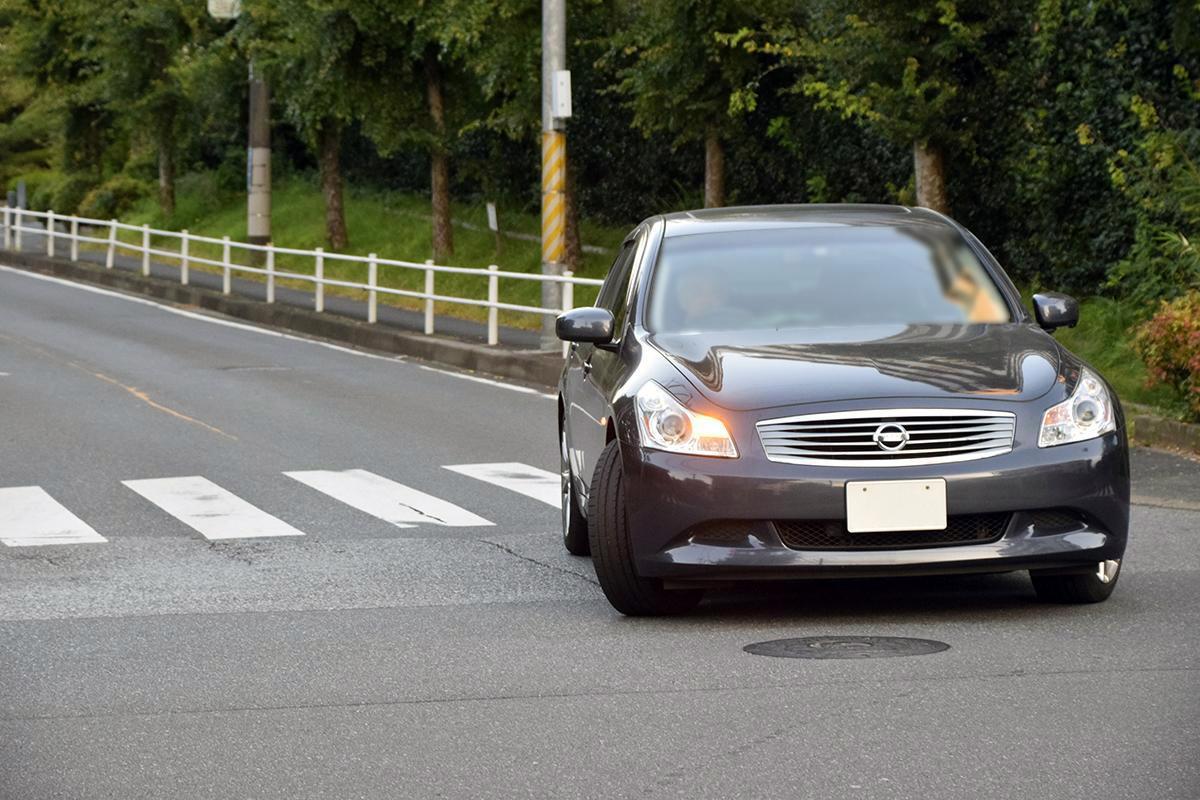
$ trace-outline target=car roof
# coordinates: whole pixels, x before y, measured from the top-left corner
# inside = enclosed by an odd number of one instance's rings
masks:
[[[875,226],[956,229],[956,225],[946,217],[928,209],[894,205],[850,204],[793,204],[713,208],[670,213],[661,217],[665,224],[664,235],[670,237],[735,231],[819,227],[860,227]]]

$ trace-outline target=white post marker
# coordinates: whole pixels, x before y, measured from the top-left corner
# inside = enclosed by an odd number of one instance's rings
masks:
[[[53,258],[55,254],[55,214],[53,210],[48,210],[46,220],[47,256]]]
[[[324,311],[324,251],[322,247],[315,248],[315,268],[314,311],[320,313]]]
[[[499,270],[496,264],[490,264],[487,269],[491,273],[488,278],[488,300],[489,304],[487,326],[487,344],[492,345],[498,344],[498,309],[496,305],[498,301],[498,277],[495,273]]]
[[[230,236],[224,236],[222,241],[223,243],[223,252],[222,256],[223,266],[223,285],[222,290],[223,294],[228,295],[231,293],[231,273],[230,250]]]
[[[288,536],[303,536],[303,532],[254,506],[200,475],[174,478],[123,481],[124,485],[198,532],[209,540]]]
[[[105,538],[59,503],[39,486],[0,488],[0,541],[7,546],[36,546],[106,542]]]
[[[22,249],[22,233],[23,217],[22,210],[18,207],[16,214],[15,237],[15,250],[19,253]]]
[[[434,302],[431,296],[434,294],[435,280],[435,272],[431,269],[426,269],[425,274],[425,294],[428,296],[425,302],[424,317],[424,334],[429,335],[434,333]],[[433,261],[430,259],[425,261],[426,267],[433,266]]]
[[[70,224],[70,240],[71,238],[70,252],[71,262],[78,262],[79,244],[79,221],[77,217],[72,217]]]
[[[378,273],[377,254],[372,252],[368,258],[368,305],[367,322],[373,324],[377,321],[377,288]]]
[[[106,269],[112,269],[114,265],[116,243],[117,239],[117,219],[110,219],[110,225],[109,240],[105,263]]]
[[[141,247],[142,253],[142,276],[150,276],[150,233],[148,224],[142,225],[142,243]]]
[[[266,265],[267,278],[266,283],[266,302],[270,304],[275,302],[275,253],[272,242],[267,242]]]
[[[344,471],[308,471],[286,472],[284,474],[343,503],[401,528],[408,528],[420,524],[427,524],[454,527],[489,526],[493,523],[453,504],[365,470],[353,469]]]
[[[517,462],[470,464],[443,466],[448,470],[533,498],[556,508],[561,507],[561,480],[558,474]]]
[[[11,209],[6,205],[3,209],[3,245],[4,249],[11,249],[12,242],[11,223]]]
[[[563,277],[569,279],[562,284],[562,311],[565,312],[572,310],[574,303],[573,296],[574,284],[568,280],[573,277],[573,271],[566,270],[562,273]],[[562,347],[563,358],[567,357],[569,350],[569,343],[563,340]]]
[[[181,230],[180,259],[180,279],[182,285],[188,285],[189,281],[189,233],[187,229]]]

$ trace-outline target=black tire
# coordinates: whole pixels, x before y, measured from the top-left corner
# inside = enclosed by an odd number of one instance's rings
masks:
[[[1102,602],[1110,596],[1114,590],[1120,575],[1120,561],[1112,561],[1100,562],[1093,571],[1079,574],[1042,574],[1036,571],[1030,571],[1030,577],[1039,600],[1049,603],[1068,604],[1081,604]],[[1102,578],[1102,574],[1107,575],[1107,580]]]
[[[577,556],[590,556],[590,548],[587,519],[581,511],[574,487],[570,464],[565,428],[560,426],[560,464],[562,515],[562,533],[564,548],[571,554]]]
[[[622,614],[629,616],[647,616],[677,614],[691,610],[701,601],[703,590],[665,590],[660,579],[640,577],[635,570],[626,511],[620,454],[617,442],[613,440],[605,447],[596,466],[589,494],[590,542],[593,562],[600,585],[611,605]]]

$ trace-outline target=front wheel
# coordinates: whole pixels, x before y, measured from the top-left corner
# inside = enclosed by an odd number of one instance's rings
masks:
[[[683,613],[695,607],[703,596],[703,590],[666,590],[659,579],[642,577],[636,574],[626,511],[624,487],[618,443],[614,440],[604,448],[597,464],[589,494],[589,522],[591,551],[598,580],[608,600],[617,611],[628,616],[647,616]]]
[[[1080,574],[1040,574],[1036,571],[1031,571],[1030,576],[1036,593],[1039,599],[1045,602],[1065,604],[1078,604],[1102,602],[1110,596],[1115,588],[1120,572],[1121,564],[1120,560],[1107,560],[1098,563],[1092,571]]]

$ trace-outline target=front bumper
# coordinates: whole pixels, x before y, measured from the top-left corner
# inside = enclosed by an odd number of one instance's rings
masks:
[[[731,460],[664,453],[622,441],[627,511],[636,568],[640,574],[674,580],[728,580],[988,572],[1024,569],[1082,570],[1104,559],[1120,559],[1125,549],[1129,515],[1129,473],[1127,448],[1122,431],[1095,440],[1049,448],[1019,446],[1008,454],[975,461],[916,467],[835,468],[778,464],[753,453]],[[778,520],[845,520],[845,482],[855,480],[919,479],[938,477],[947,480],[947,515],[1012,513],[1002,535],[993,541],[893,549],[795,549],[784,544],[772,523]],[[713,521],[755,522],[756,534],[734,544],[710,543],[688,534]],[[1081,524],[1068,531],[1045,531],[1032,524],[1029,512],[1048,509],[1066,510],[1078,515]]]

